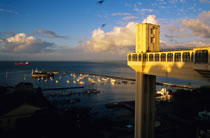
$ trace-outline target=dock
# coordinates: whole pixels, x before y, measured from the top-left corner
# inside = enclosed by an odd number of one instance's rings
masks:
[[[81,86],[77,87],[70,87],[56,88],[47,88],[43,89],[43,91],[50,90],[59,90],[72,89],[77,89],[84,88],[84,86]]]
[[[59,72],[73,73],[78,74],[91,75],[95,76],[106,77],[115,79],[119,79],[122,80],[131,81],[135,82],[136,80],[137,79],[122,77],[117,76],[102,74],[91,73],[83,72],[79,72],[65,71],[56,71]],[[156,82],[156,85],[161,85],[169,87],[174,87],[188,89],[196,89],[200,87],[195,87],[188,85],[181,85],[166,83],[160,82]]]

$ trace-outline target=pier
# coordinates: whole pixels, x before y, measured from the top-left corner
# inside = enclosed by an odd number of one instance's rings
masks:
[[[114,76],[113,75],[99,74],[93,73],[81,72],[65,71],[52,71],[55,72],[60,72],[65,73],[63,72],[67,73],[71,74],[69,73],[80,74],[89,75],[103,77],[111,78],[116,79],[122,80],[135,82],[136,80],[136,79],[124,77]],[[170,87],[184,88],[187,89],[195,89],[199,87],[196,87],[188,85],[183,85],[173,84],[160,82],[156,82],[156,85],[160,85]],[[46,71],[49,72],[53,72],[51,71]]]
[[[73,89],[77,89],[84,88],[84,86],[81,86],[77,87],[70,87],[56,88],[47,88],[43,89],[44,91],[49,90],[60,90]]]

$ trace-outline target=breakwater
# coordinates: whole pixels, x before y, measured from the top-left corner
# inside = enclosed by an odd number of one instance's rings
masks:
[[[55,72],[70,73],[81,74],[86,75],[90,75],[94,76],[105,77],[110,78],[123,80],[136,82],[134,81],[136,81],[136,79],[123,77],[121,77],[112,75],[100,74],[93,73],[81,72],[65,71],[53,71],[51,72]],[[184,88],[187,89],[195,89],[200,87],[195,87],[188,85],[181,85],[166,83],[160,82],[156,82],[156,85],[160,85],[170,87]]]
[[[71,89],[75,89],[84,88],[84,86],[80,86],[78,87],[70,87],[56,88],[46,88],[42,90],[60,90]]]

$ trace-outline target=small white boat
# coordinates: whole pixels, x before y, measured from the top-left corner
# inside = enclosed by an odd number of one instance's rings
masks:
[[[86,83],[82,81],[79,82],[80,85],[84,85]]]
[[[59,80],[63,79],[61,78],[63,77],[59,76]]]

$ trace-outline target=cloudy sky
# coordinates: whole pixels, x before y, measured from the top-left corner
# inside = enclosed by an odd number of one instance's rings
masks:
[[[128,52],[133,52],[135,48],[135,28],[137,23],[147,22],[160,25],[161,30],[160,44],[162,49],[171,49],[210,46],[210,0],[104,0],[104,3],[100,4],[95,0],[0,0],[0,60],[66,60],[125,60]]]

